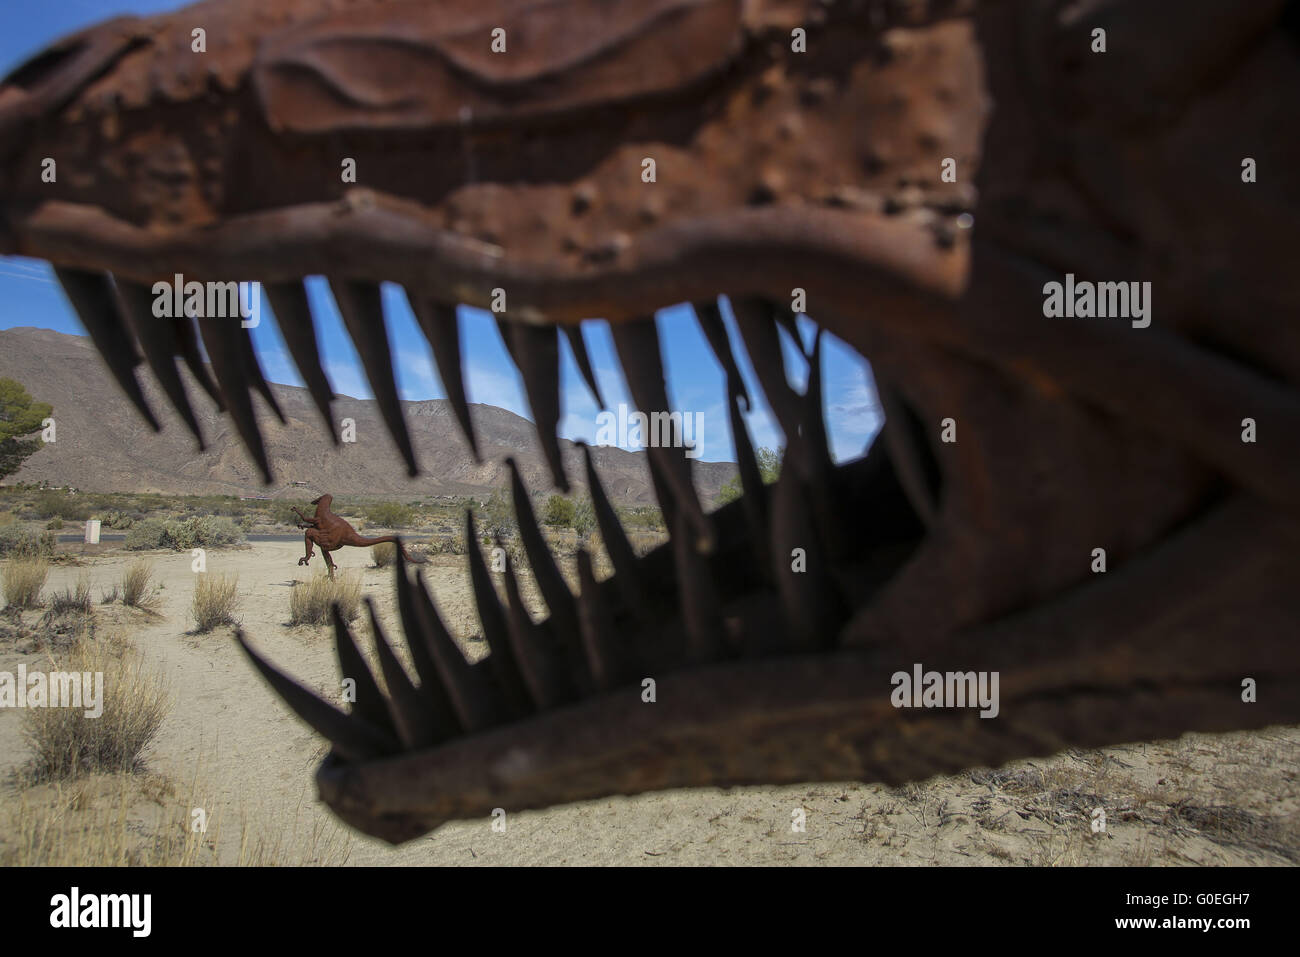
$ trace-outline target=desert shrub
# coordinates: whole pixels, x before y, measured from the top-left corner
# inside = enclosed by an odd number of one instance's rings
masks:
[[[47,519],[58,516],[68,520],[83,520],[89,517],[89,506],[84,500],[71,496],[64,492],[54,491],[47,491],[38,495],[34,507],[34,511],[39,518]]]
[[[166,523],[159,519],[148,518],[135,524],[127,533],[124,543],[124,548],[128,550],[141,550],[154,549],[166,547],[167,537]]]
[[[396,560],[396,544],[387,542],[372,546],[371,551],[373,561],[375,567],[384,568],[393,564]]]
[[[466,549],[465,540],[463,535],[452,535],[443,539],[439,545],[437,551],[444,554],[450,554],[461,555],[466,554]]]
[[[107,513],[101,522],[105,527],[120,530],[130,530],[136,523],[136,517],[121,511],[114,510]]]
[[[164,521],[157,519],[144,519],[128,531],[124,545],[127,550],[140,550],[160,548],[171,548],[177,550],[187,550],[197,547],[216,547],[244,542],[244,534],[229,518],[207,515],[197,515],[181,520]]]
[[[198,632],[208,632],[218,625],[237,624],[234,614],[238,601],[237,596],[237,576],[202,574],[196,583],[192,607],[192,612]]]
[[[60,530],[64,528],[64,522],[63,518],[59,516],[54,516],[45,526],[47,530]]]
[[[12,558],[3,571],[3,591],[7,606],[11,608],[34,608],[40,606],[39,595],[45,583],[48,572],[48,562],[42,557]]]
[[[122,600],[125,605],[151,611],[156,609],[158,602],[155,590],[150,587],[154,569],[153,561],[139,560],[127,567],[122,584]]]
[[[15,558],[49,557],[53,555],[56,543],[55,537],[51,532],[37,533],[16,525],[0,528],[0,556]]]
[[[345,621],[352,622],[359,615],[361,599],[361,583],[355,575],[341,574],[332,581],[325,572],[320,572],[307,582],[295,583],[290,593],[290,624],[307,624],[320,625],[331,621],[330,607],[337,602]]]
[[[256,517],[251,513],[246,513],[239,518],[237,525],[242,532],[246,533],[252,529],[256,521]]]
[[[55,614],[74,613],[85,615],[92,615],[93,608],[88,577],[81,575],[73,587],[57,592],[52,595],[50,612]]]
[[[512,504],[503,490],[494,489],[489,499],[476,509],[477,530],[483,543],[487,545],[494,543],[497,538],[508,539],[517,534],[517,524]]]
[[[117,601],[120,596],[119,586],[114,583],[110,589],[101,593],[100,604],[111,604]]]
[[[87,717],[86,710],[95,710],[95,701],[86,702],[83,686],[83,707],[29,708],[24,715],[24,735],[34,752],[34,770],[37,780],[72,777],[95,771],[115,772],[136,770],[141,765],[143,753],[156,735],[170,707],[169,697],[158,675],[143,671],[139,659],[107,641],[80,641],[52,664],[51,671],[103,676],[99,717]]]
[[[241,543],[245,537],[230,518],[208,515],[197,515],[178,522],[168,522],[166,528],[170,547],[179,550],[188,550],[195,547],[213,547]]]
[[[543,511],[542,518],[543,523],[552,526],[562,526],[566,527],[571,525],[574,517],[575,506],[572,501],[558,494],[550,496]]]
[[[574,513],[570,525],[578,534],[581,539],[588,539],[597,526],[593,503],[589,497],[584,497],[577,502],[574,507]]]
[[[369,506],[365,511],[367,522],[373,525],[389,528],[401,528],[409,526],[414,520],[415,516],[414,510],[409,506],[392,502],[384,502]]]

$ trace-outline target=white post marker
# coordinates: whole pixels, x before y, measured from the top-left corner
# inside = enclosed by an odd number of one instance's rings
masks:
[[[90,519],[85,522],[84,527],[84,543],[91,544],[97,544],[100,542],[101,520],[95,519]]]

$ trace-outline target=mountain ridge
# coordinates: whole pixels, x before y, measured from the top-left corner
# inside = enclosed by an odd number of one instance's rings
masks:
[[[89,491],[254,496],[302,495],[305,489],[318,493],[379,498],[414,498],[437,495],[484,495],[509,483],[505,457],[515,457],[527,486],[535,493],[555,492],[531,420],[494,406],[471,403],[471,417],[484,461],[475,464],[447,399],[401,402],[422,472],[410,480],[373,400],[337,395],[332,410],[336,424],[346,417],[354,420],[356,441],[334,448],[307,389],[273,382],[271,388],[287,419],[282,425],[259,395],[253,399],[276,482],[265,486],[231,424],[182,366],[181,375],[208,447],[202,453],[145,363],[136,367],[142,388],[164,431],[154,434],[122,392],[87,338],[35,327],[0,329],[0,376],[16,379],[37,400],[54,406],[55,439],[30,457],[8,482],[47,482]],[[592,448],[593,461],[610,498],[619,505],[647,505],[655,502],[646,453],[601,446]],[[722,486],[737,472],[734,463],[702,462],[692,461],[692,474],[702,502],[709,508]],[[581,452],[570,440],[560,439],[565,470],[577,493],[587,488]]]

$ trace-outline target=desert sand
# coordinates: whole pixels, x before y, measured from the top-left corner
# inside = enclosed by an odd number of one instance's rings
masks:
[[[1300,729],[1291,728],[1143,743],[1018,762],[1003,769],[938,778],[897,789],[854,782],[773,788],[688,790],[594,801],[572,806],[509,815],[505,833],[493,832],[490,820],[457,822],[396,848],[352,831],[315,800],[313,774],[326,746],[276,698],[238,649],[230,626],[197,635],[189,612],[195,581],[189,554],[153,551],[160,602],[156,615],[120,605],[95,605],[99,633],[118,628],[168,684],[175,703],[147,756],[147,771],[116,812],[127,829],[147,834],[161,820],[185,820],[195,799],[221,827],[209,830],[215,861],[272,860],[283,863],[443,865],[616,864],[890,864],[894,865],[1097,864],[1286,864],[1300,862]],[[239,574],[237,617],[255,645],[310,687],[338,687],[329,628],[288,625],[290,588],[316,571],[297,566],[301,544],[262,543],[207,552],[208,572]],[[0,709],[0,805],[57,800],[52,786],[25,787],[21,772],[30,755],[21,733],[21,712]],[[447,623],[462,638],[472,630],[473,602],[463,556],[436,555],[425,572]],[[108,550],[50,570],[46,594],[88,575],[96,601],[141,554]],[[345,549],[336,554],[341,569],[358,571],[390,634],[398,633],[391,569],[372,568],[370,550]],[[0,644],[0,671],[46,661],[43,654]],[[82,810],[104,799],[91,781],[74,804]],[[260,859],[246,852],[250,840],[271,841],[276,851]],[[1107,829],[1093,834],[1089,813],[1098,805],[1106,807]],[[792,813],[804,809],[807,829],[792,831]],[[22,839],[11,822],[0,843]],[[463,643],[474,658],[486,652],[481,643]]]

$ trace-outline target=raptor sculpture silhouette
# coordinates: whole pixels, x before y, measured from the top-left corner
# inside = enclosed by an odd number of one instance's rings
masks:
[[[398,536],[392,535],[369,538],[362,536],[344,519],[332,512],[331,507],[333,495],[325,494],[311,501],[316,507],[312,517],[305,516],[295,505],[290,507],[303,520],[298,528],[305,528],[305,556],[298,561],[298,565],[308,565],[313,555],[313,545],[318,546],[328,567],[329,578],[333,579],[336,567],[330,553],[344,546],[367,547],[384,543],[394,543],[406,561],[421,564],[427,561],[424,556],[408,552]]]
[[[642,557],[632,551],[588,456],[581,462],[614,575],[599,581],[584,551],[572,593],[540,534],[521,475],[511,472],[522,545],[548,615],[529,615],[513,564],[494,583],[468,518],[469,564],[487,656],[469,662],[399,552],[396,597],[413,672],[404,667],[372,614],[383,692],[342,620],[334,622],[340,668],[358,687],[351,706],[319,698],[243,646],[283,699],[333,745],[316,776],[321,799],[356,828],[400,842],[456,818],[664,788],[857,779],[895,783],[1060,749],[1300,721],[1300,441],[1300,272],[1291,260],[1300,208],[1300,140],[1286,91],[1300,90],[1300,7],[1286,0],[1026,0],[1014,2],[867,0],[231,0],[98,25],[49,47],[0,83],[0,251],[48,260],[111,371],[155,428],[134,370],[142,355],[172,405],[202,443],[178,361],[226,411],[265,478],[271,476],[251,393],[274,405],[246,332],[232,320],[154,317],[152,282],[261,280],[289,349],[328,423],[331,397],[303,279],[326,275],[397,450],[413,475],[419,463],[395,385],[380,283],[404,290],[474,454],[461,366],[456,304],[495,308],[557,487],[576,469],[557,441],[561,339],[599,400],[580,323],[607,320],[632,399],[645,412],[670,410],[653,310],[690,302],[722,371],[744,496],[707,515],[681,449],[651,446],[648,458],[670,541]],[[863,457],[837,463],[828,452],[820,360],[826,334],[869,358],[886,423]],[[998,716],[897,700],[894,679],[915,672],[1000,674]],[[1077,278],[1117,295],[1149,281],[1145,320],[1059,317],[1044,298]],[[761,484],[743,413],[766,400],[788,444],[779,482]],[[820,329],[803,357],[781,346],[801,311]]]

